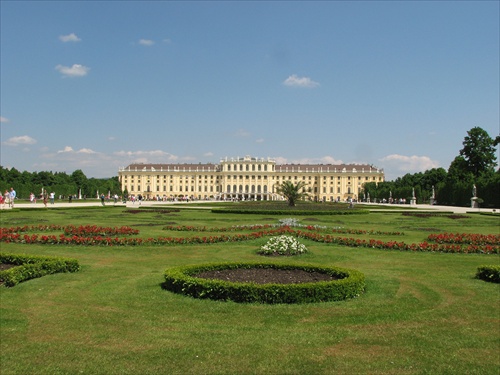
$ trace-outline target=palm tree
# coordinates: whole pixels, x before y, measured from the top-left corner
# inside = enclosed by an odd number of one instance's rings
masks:
[[[294,184],[290,181],[284,181],[283,183],[277,186],[276,192],[281,195],[285,197],[288,201],[288,206],[295,206],[296,201],[300,200],[308,196],[308,193],[304,191],[304,187],[307,185],[304,181],[300,181],[296,184]]]

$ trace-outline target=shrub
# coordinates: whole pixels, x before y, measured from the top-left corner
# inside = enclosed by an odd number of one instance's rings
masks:
[[[222,208],[220,209],[212,209],[211,212],[223,214],[227,213],[232,214],[256,214],[279,215],[342,215],[369,214],[369,210],[360,209],[342,210],[314,210],[303,210],[269,209],[226,209]]]
[[[171,268],[165,271],[165,280],[163,287],[167,290],[196,298],[206,298],[216,300],[231,301],[243,303],[265,303],[269,304],[288,303],[308,303],[330,301],[338,301],[359,296],[365,289],[365,276],[359,271],[334,267],[323,267],[312,265],[299,265],[264,263],[219,263],[217,264],[209,264]],[[277,284],[273,283],[265,284],[232,282],[215,279],[206,279],[195,276],[201,272],[205,271],[235,269],[239,268],[271,268],[284,270],[299,269],[308,272],[317,272],[327,274],[335,278],[334,280],[297,284]]]
[[[476,275],[476,278],[486,281],[497,283],[500,283],[500,266],[498,265],[484,265],[478,267]]]
[[[0,271],[0,282],[3,282],[6,286],[11,287],[16,285],[21,282],[31,279],[41,277],[50,274],[65,272],[77,272],[80,268],[77,260],[65,258],[45,257],[28,255],[10,254],[0,253],[0,263],[14,265],[16,266],[6,270]]]

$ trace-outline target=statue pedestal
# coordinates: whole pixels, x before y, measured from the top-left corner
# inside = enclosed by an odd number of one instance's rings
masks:
[[[475,197],[473,198],[471,198],[471,208],[479,208],[479,204],[476,199],[478,198]]]
[[[416,205],[416,198],[412,198],[410,201],[410,205]]]

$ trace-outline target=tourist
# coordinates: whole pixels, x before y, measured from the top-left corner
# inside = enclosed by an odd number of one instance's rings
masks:
[[[16,191],[12,188],[14,187],[11,187],[9,195],[10,200],[9,204],[13,209],[14,207],[14,202],[16,198]]]
[[[43,195],[42,199],[43,197],[43,203],[45,207],[47,207],[48,197],[48,195],[46,191],[44,191]]]
[[[5,190],[3,197],[3,205],[4,207],[6,203],[10,206],[10,195],[8,191],[9,190]]]
[[[32,191],[30,194],[30,200],[31,204],[36,204],[36,198],[34,193]]]
[[[105,195],[103,194],[102,193],[100,197],[102,206],[106,205],[105,204]]]

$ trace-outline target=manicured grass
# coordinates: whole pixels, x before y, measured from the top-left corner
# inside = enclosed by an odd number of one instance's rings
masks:
[[[500,263],[500,255],[419,253],[360,248],[352,248],[303,240],[311,253],[298,257],[272,260],[333,266],[357,269],[366,275],[367,290],[358,298],[349,301],[298,305],[264,305],[198,300],[162,290],[163,272],[168,267],[211,262],[256,261],[263,259],[255,253],[266,238],[245,242],[175,246],[97,247],[0,243],[2,252],[31,254],[76,258],[82,267],[78,273],[52,275],[22,283],[12,288],[0,287],[1,374],[369,374],[497,374],[500,367],[500,286],[473,278],[479,265]],[[213,214],[206,210],[182,210],[170,213],[144,212],[133,214],[122,208],[101,208],[0,212],[0,226],[59,224],[118,226],[126,225],[140,230],[140,237],[214,235],[219,232],[180,232],[162,229],[168,225],[188,225],[211,228],[256,224],[276,224],[282,216]],[[475,215],[463,219],[406,217],[396,213],[373,213],[369,215],[298,217],[302,224],[404,233],[400,235],[345,235],[351,237],[410,242],[422,242],[430,234],[439,232],[498,234],[498,217]]]

